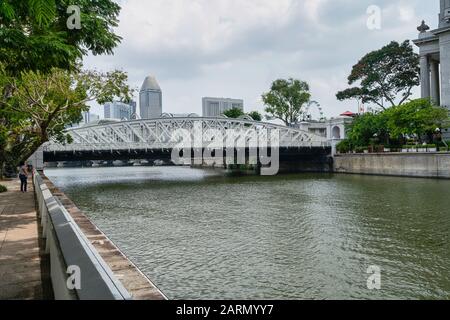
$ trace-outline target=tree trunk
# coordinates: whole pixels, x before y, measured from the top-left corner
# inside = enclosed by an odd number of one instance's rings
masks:
[[[0,160],[0,180],[4,179],[4,175],[5,163],[4,161]]]

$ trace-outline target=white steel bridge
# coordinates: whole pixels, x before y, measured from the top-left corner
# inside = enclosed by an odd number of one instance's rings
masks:
[[[199,132],[194,129],[200,127],[202,131],[202,146],[211,143],[211,136],[218,132],[226,139],[232,130],[235,140],[242,138],[246,140],[250,138],[248,132],[256,132],[258,136],[265,136],[276,131],[279,135],[279,148],[321,148],[330,147],[330,142],[324,137],[297,129],[269,123],[252,121],[248,118],[236,119],[218,118],[185,117],[183,118],[163,118],[106,123],[95,125],[88,125],[66,130],[73,140],[70,144],[63,145],[55,142],[49,142],[44,145],[44,153],[71,152],[119,151],[172,149],[177,146],[182,138],[178,134],[178,139],[173,138],[175,132],[182,132],[191,139],[195,139],[195,135]]]

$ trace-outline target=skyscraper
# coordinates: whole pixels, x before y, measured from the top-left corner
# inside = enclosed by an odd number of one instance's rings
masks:
[[[140,91],[140,115],[142,119],[146,119],[157,118],[161,117],[162,113],[162,92],[160,87],[156,79],[152,76],[148,76],[144,81]]]
[[[127,120],[131,120],[133,113],[133,109],[132,105],[131,105],[116,101],[104,104],[104,118],[107,119],[116,119],[121,120],[125,119]]]
[[[135,102],[134,100],[130,102],[130,106],[132,107],[132,116],[135,116],[137,112],[137,105],[136,100]]]

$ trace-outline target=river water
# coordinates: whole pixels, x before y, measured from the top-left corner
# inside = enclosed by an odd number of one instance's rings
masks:
[[[217,172],[179,167],[132,167],[124,168],[48,169],[45,174],[74,201],[170,299],[439,299],[450,299],[450,181],[441,180],[322,174],[298,174],[273,177],[224,177]],[[371,265],[381,269],[381,290],[368,290],[367,281],[372,274],[366,272]]]

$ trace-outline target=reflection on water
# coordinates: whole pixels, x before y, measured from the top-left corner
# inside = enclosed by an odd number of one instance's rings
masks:
[[[214,172],[185,168],[134,168],[46,169],[47,176],[69,196],[171,299],[336,299],[383,298],[418,299],[450,298],[450,181],[402,178],[314,174],[289,175],[274,177],[223,177]],[[382,273],[382,288],[378,291],[367,290],[367,268],[372,265],[380,266]]]

